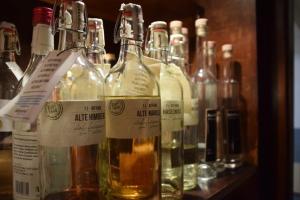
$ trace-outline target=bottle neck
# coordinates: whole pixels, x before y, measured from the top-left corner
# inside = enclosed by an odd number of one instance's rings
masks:
[[[75,31],[70,31],[65,29],[61,29],[59,35],[59,39],[58,50],[62,51],[65,50],[76,48],[85,48],[85,38],[84,33],[82,33]]]
[[[226,57],[228,58],[224,58],[224,63],[221,75],[220,79],[221,78],[222,80],[226,80],[233,79],[234,77],[234,75],[233,70],[234,72],[233,66],[234,68],[233,64],[232,59],[231,57]]]
[[[51,30],[51,26],[50,25],[42,24],[36,24],[33,28],[32,41],[31,45],[31,49],[32,57],[35,56],[44,56],[48,54],[48,52],[52,51],[54,48],[54,37]]]
[[[169,52],[170,61],[181,68],[182,71],[187,74],[186,68],[185,68],[184,43],[184,36],[180,34],[172,34],[170,40],[170,54]]]
[[[168,64],[168,40],[167,31],[151,31],[150,37],[151,39],[149,50],[149,56],[152,58],[154,58],[161,61],[163,63]]]
[[[154,58],[161,61],[162,63],[167,64],[168,64],[168,51],[167,49],[157,48],[150,48],[149,51],[149,56],[152,58]]]
[[[207,69],[207,62],[204,52],[203,44],[205,41],[205,37],[197,35],[196,40],[196,50],[195,59],[195,63],[197,70],[203,69]]]
[[[2,62],[16,62],[16,53],[13,51],[5,51],[0,53],[0,58]]]
[[[142,47],[142,43],[143,42],[130,39],[125,38],[121,38],[121,48],[120,50],[118,62],[124,62],[126,61],[128,57],[128,53],[132,53],[136,54],[140,61],[141,63],[142,54],[143,56],[141,45]]]
[[[104,47],[99,47],[101,48],[93,49],[94,50],[89,49],[88,52],[87,56],[90,62],[94,63],[95,64],[104,64],[104,62],[105,64],[104,57],[106,53]]]
[[[216,79],[217,76],[216,61],[215,53],[214,49],[210,48],[208,48],[206,54],[207,52],[207,65],[206,65],[208,70],[209,70]]]

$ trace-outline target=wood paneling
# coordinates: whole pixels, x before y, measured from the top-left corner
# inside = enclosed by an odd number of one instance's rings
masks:
[[[205,8],[204,17],[208,18],[208,39],[213,40],[217,42],[217,60],[220,64],[222,59],[221,45],[228,43],[233,44],[234,50],[234,59],[236,63],[236,70],[241,86],[241,101],[244,115],[244,132],[246,143],[247,160],[252,163],[257,163],[258,128],[258,101],[257,66],[256,43],[256,25],[255,4],[255,0],[246,0],[242,1],[238,0],[208,0],[210,1],[202,0],[197,0],[197,3]]]
[[[257,1],[257,24],[258,30],[257,35],[258,43],[258,61],[259,99],[260,120],[259,127],[260,131],[259,154],[260,184],[262,199],[273,199],[277,200],[286,199],[292,199],[292,189],[293,155],[292,151],[293,145],[292,133],[293,113],[292,90],[293,92],[293,23],[291,13],[292,1],[270,0],[264,1]]]

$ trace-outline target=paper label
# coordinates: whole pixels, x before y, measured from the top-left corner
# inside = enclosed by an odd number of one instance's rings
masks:
[[[12,130],[12,121],[9,119],[2,117],[0,117],[0,133],[3,132],[11,132]],[[0,108],[1,108],[6,105],[9,101],[10,100],[4,99],[0,99]]]
[[[226,110],[225,113],[225,119],[227,136],[228,152],[231,154],[239,154],[242,152],[242,148],[241,129],[241,119],[239,110]]]
[[[32,53],[39,55],[46,55],[46,54],[54,49],[54,37],[51,30],[51,26],[44,24],[37,24],[33,29],[32,41],[31,45],[32,49]]]
[[[187,126],[193,126],[198,124],[198,111],[199,113],[198,108],[199,108],[198,99],[196,98],[192,99],[191,100],[191,108],[190,112],[186,113],[184,113],[184,125]]]
[[[98,144],[100,143],[102,138],[105,137],[105,105],[104,101],[61,101],[57,102],[47,102],[44,106],[38,120],[39,126],[39,131],[41,135],[41,145],[45,146],[60,147],[68,147],[76,145],[81,146],[85,145]]]
[[[14,199],[22,199],[39,200],[40,196],[39,190],[40,192],[39,167],[39,141],[37,132],[32,132],[14,131],[13,134],[13,177]]]
[[[81,53],[79,51],[75,52],[71,51],[67,51],[60,53],[57,51],[53,51],[48,54],[38,65],[36,69],[33,73],[30,79],[18,95],[0,111],[0,116],[5,115],[17,121],[33,122],[36,118],[45,103],[49,97],[53,89],[61,79],[62,76],[69,70]]]
[[[18,81],[20,81],[23,76],[23,74],[24,74],[22,70],[16,62],[6,62],[6,64],[8,67],[12,72],[14,74]]]
[[[213,109],[206,109],[205,121],[205,135],[206,141],[205,139],[206,144],[205,155],[205,161],[208,162],[213,162],[216,160],[217,156],[217,110]]]
[[[161,109],[162,109],[161,113],[161,117],[162,133],[167,132],[175,131],[179,131],[183,130],[183,115],[182,102],[180,101],[175,101],[170,100],[166,101],[162,101],[161,104]]]
[[[161,122],[160,113],[161,115],[160,104],[160,97],[146,98],[135,98],[127,99],[115,97],[116,98],[110,97],[106,99],[106,136],[109,138],[118,138],[129,139],[133,138],[144,137],[159,136],[161,133],[161,128],[160,126]]]

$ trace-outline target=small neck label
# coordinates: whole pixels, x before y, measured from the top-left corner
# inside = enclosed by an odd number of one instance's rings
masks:
[[[54,49],[54,37],[51,31],[51,27],[49,25],[43,24],[37,24],[33,29],[32,41],[31,45],[32,49],[32,53],[38,55],[46,55],[46,54]]]

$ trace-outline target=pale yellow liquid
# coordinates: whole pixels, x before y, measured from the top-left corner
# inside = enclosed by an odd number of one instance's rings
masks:
[[[109,194],[113,197],[109,198],[126,199],[144,199],[159,198],[160,190],[160,144],[161,136],[151,136],[149,137],[145,137],[129,139],[120,139],[108,138],[108,163],[109,161],[108,170],[108,188]],[[109,97],[109,99],[147,99],[151,98],[156,99],[159,97]],[[119,124],[113,124],[116,126]]]

